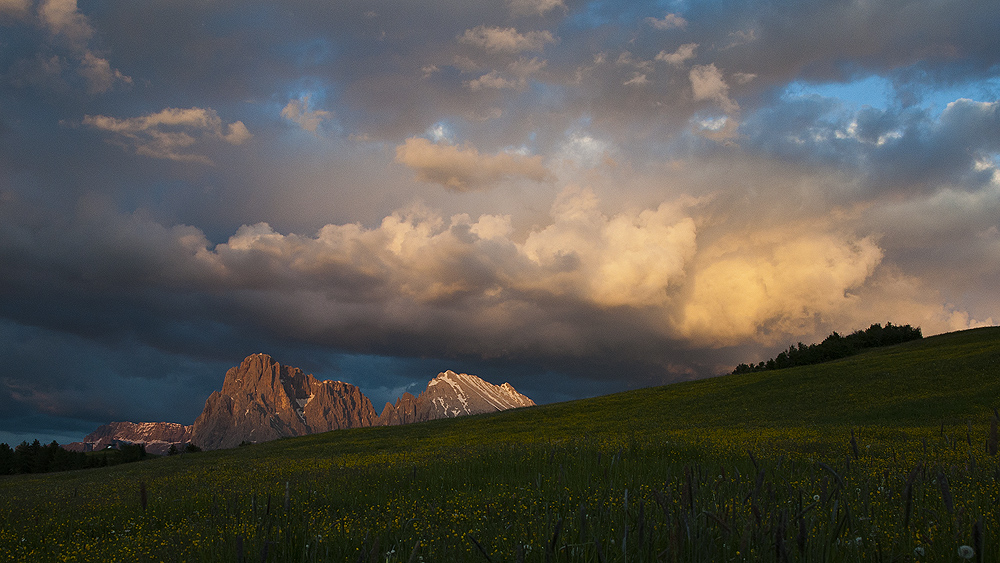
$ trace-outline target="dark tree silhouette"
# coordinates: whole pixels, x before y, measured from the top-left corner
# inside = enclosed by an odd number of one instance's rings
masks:
[[[801,342],[778,354],[775,358],[753,365],[742,363],[735,368],[733,374],[748,373],[821,363],[857,354],[866,349],[897,344],[922,338],[921,330],[907,325],[895,325],[886,322],[885,327],[875,323],[865,330],[858,330],[845,337],[835,331],[820,343],[806,346]]]

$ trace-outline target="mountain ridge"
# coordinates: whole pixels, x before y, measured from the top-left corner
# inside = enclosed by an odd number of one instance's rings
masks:
[[[429,381],[426,389],[418,397],[406,392],[393,404],[387,402],[380,416],[358,386],[339,381],[319,380],[297,368],[281,364],[267,354],[257,353],[246,357],[239,366],[228,369],[221,388],[209,396],[201,413],[192,424],[115,422],[103,425],[80,441],[69,444],[65,448],[76,451],[91,451],[124,443],[143,443],[151,454],[167,454],[173,446],[179,450],[192,443],[203,449],[231,448],[247,442],[253,443],[349,428],[394,425],[491,412],[535,405],[531,399],[519,393],[508,383],[494,385],[476,376],[447,370]]]
[[[507,382],[501,385],[495,385],[487,382],[476,376],[448,370],[440,373],[429,382],[425,390],[416,397],[409,393],[405,393],[394,404],[387,402],[377,423],[382,426],[416,422],[498,411],[534,405],[533,401],[520,394]]]

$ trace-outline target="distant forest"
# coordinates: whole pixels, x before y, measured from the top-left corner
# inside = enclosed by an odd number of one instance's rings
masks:
[[[0,443],[0,475],[23,473],[43,473],[114,465],[146,459],[147,455],[143,445],[123,445],[118,449],[110,449],[87,453],[67,451],[54,441],[47,445],[42,445],[37,439],[31,444],[24,442],[12,449],[7,443]]]
[[[37,439],[31,445],[25,441],[12,449],[7,443],[0,443],[0,476],[21,473],[42,473],[109,466],[139,461],[159,456],[146,453],[144,444],[134,444],[120,443],[113,447],[86,453],[66,450],[55,441],[43,446]],[[178,449],[172,444],[167,455],[201,452],[201,448],[189,442],[183,449]]]
[[[740,374],[779,369],[797,366],[816,364],[850,356],[871,348],[897,344],[922,338],[921,330],[907,325],[900,326],[886,323],[885,327],[875,323],[865,330],[857,330],[846,337],[834,332],[820,343],[807,346],[800,342],[795,346],[790,346],[787,351],[780,352],[775,358],[752,365],[740,363],[731,374]]]

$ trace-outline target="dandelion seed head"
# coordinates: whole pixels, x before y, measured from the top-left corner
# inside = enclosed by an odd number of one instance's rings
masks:
[[[973,548],[967,545],[961,545],[957,551],[959,556],[964,559],[970,559],[976,554]]]

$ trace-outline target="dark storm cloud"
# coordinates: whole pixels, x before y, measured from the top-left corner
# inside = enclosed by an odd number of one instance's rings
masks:
[[[704,29],[688,29],[692,32],[702,31],[710,40],[701,43],[714,49],[717,64],[755,73],[766,83],[783,83],[792,78],[817,82],[848,81],[860,75],[894,73],[915,67],[956,80],[961,76],[966,79],[992,76],[998,61],[998,38],[990,31],[1000,22],[1000,18],[990,1],[956,2],[918,2],[906,0],[891,0],[879,2],[804,2],[782,1],[746,5],[743,10],[722,2],[696,4],[687,15],[693,28],[703,22],[708,26]]]
[[[989,186],[994,176],[989,168],[977,169],[977,163],[987,161],[1000,151],[1000,104],[961,99],[952,102],[938,115],[931,115],[928,110],[863,108],[856,111],[846,110],[835,100],[814,96],[799,98],[762,110],[748,119],[747,130],[754,131],[747,148],[792,161],[800,161],[837,168],[851,167],[864,180],[865,198],[885,192],[931,192],[944,185],[977,191]]]

